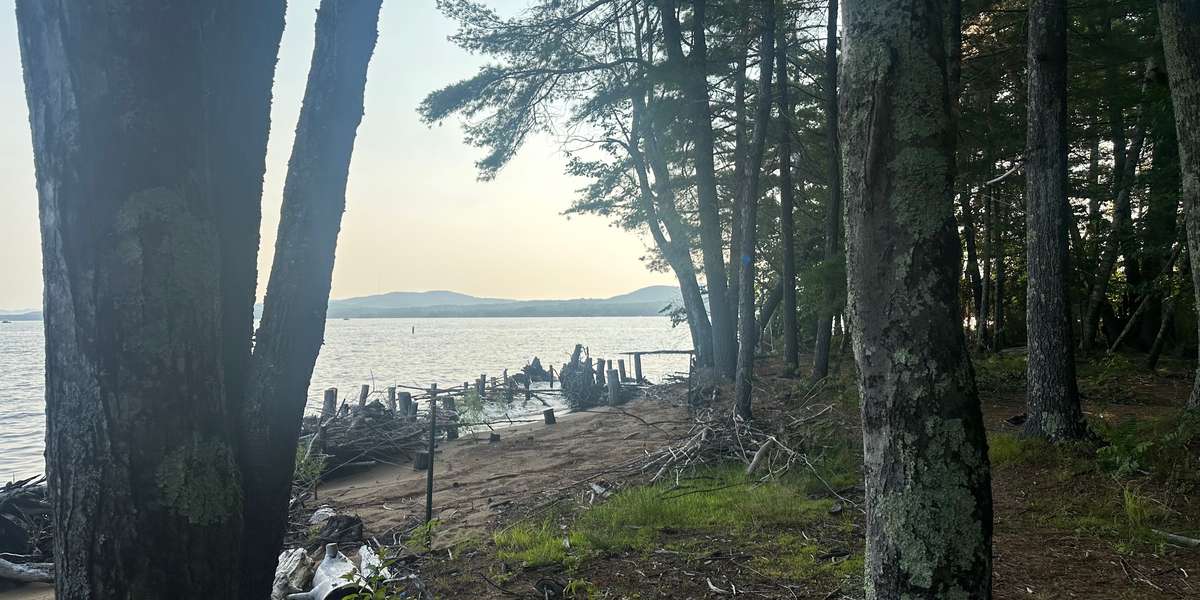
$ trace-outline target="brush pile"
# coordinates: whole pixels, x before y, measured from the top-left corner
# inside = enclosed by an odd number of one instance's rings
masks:
[[[747,422],[731,414],[729,403],[719,401],[720,388],[709,388],[704,405],[693,408],[694,423],[686,434],[673,443],[647,455],[640,466],[644,473],[653,473],[650,481],[678,480],[697,466],[740,462],[746,465],[746,473],[763,481],[781,476],[796,468],[807,469],[824,485],[830,494],[849,505],[855,504],[841,495],[847,490],[834,490],[824,479],[818,466],[833,449],[846,447],[848,431],[845,421],[827,394],[822,394],[826,387],[826,379],[799,389],[792,380],[764,380],[757,381],[756,386],[777,388],[755,394],[760,400],[755,408],[757,419]]]
[[[52,570],[49,564],[52,554],[51,511],[43,478],[34,477],[9,483],[0,488],[0,589],[4,589],[7,582],[48,581]]]
[[[365,466],[378,463],[399,464],[406,462],[417,452],[427,448],[429,432],[429,413],[418,414],[414,411],[404,414],[400,411],[390,409],[377,400],[359,407],[341,411],[322,422],[318,416],[305,417],[302,428],[302,445],[306,445],[303,456],[320,455],[323,460],[322,477],[349,466]],[[450,407],[439,405],[437,413],[437,436],[456,431],[457,413]]]

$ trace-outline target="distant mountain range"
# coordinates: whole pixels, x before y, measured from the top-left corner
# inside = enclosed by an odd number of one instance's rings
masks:
[[[659,314],[666,305],[680,302],[681,296],[678,287],[660,285],[642,288],[632,292],[608,298],[595,299],[587,298],[564,300],[519,300],[477,297],[450,291],[395,292],[329,301],[328,318],[451,317],[582,317],[605,316],[647,316]],[[10,314],[0,314],[0,320],[17,321],[40,320],[42,316],[40,310]]]
[[[449,291],[397,292],[331,301],[327,313],[329,318],[425,317],[580,317],[603,316],[643,316],[659,314],[666,305],[681,302],[678,288],[670,286],[650,286],[630,293],[603,299],[539,300],[518,300],[477,297]]]

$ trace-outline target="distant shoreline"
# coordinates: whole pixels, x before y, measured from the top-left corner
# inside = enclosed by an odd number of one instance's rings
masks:
[[[422,319],[487,318],[587,318],[640,317],[667,317],[666,313],[656,312],[634,312],[624,313],[620,312],[584,314],[570,313],[514,314],[375,314],[347,315],[343,316],[327,315],[327,320],[382,319],[411,319],[418,318]],[[36,322],[44,320],[39,312],[36,316],[20,315],[0,315],[0,321],[19,322]]]

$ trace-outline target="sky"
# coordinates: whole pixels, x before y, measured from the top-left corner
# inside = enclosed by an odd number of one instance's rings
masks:
[[[331,296],[341,298],[386,292],[445,289],[481,296],[527,299],[615,296],[647,285],[675,283],[669,275],[649,272],[642,261],[647,249],[641,235],[611,227],[605,218],[593,216],[562,217],[583,181],[563,174],[564,160],[554,139],[534,138],[494,181],[479,182],[474,164],[483,151],[464,144],[457,121],[431,127],[420,122],[416,108],[426,93],[471,75],[485,59],[468,54],[447,40],[455,26],[435,9],[435,0],[384,0],[378,44],[369,69],[364,120],[359,127],[347,191],[347,205],[338,246]],[[39,229],[31,143],[12,3],[0,16],[0,116],[0,165],[0,309],[40,308],[42,291]],[[260,299],[265,288],[278,222],[282,189],[311,56],[317,0],[290,0],[276,75],[263,204],[262,237],[259,260]],[[506,15],[525,7],[529,0],[487,0]]]

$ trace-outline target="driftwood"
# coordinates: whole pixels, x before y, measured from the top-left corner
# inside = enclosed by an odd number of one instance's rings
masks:
[[[570,362],[564,364],[560,372],[560,380],[564,398],[568,405],[575,410],[590,408],[601,403],[603,386],[597,383],[596,370],[593,366],[591,358],[583,359],[583,346],[577,344],[573,350]]]
[[[0,579],[23,583],[53,583],[53,563],[33,563],[17,564],[0,558]]]

